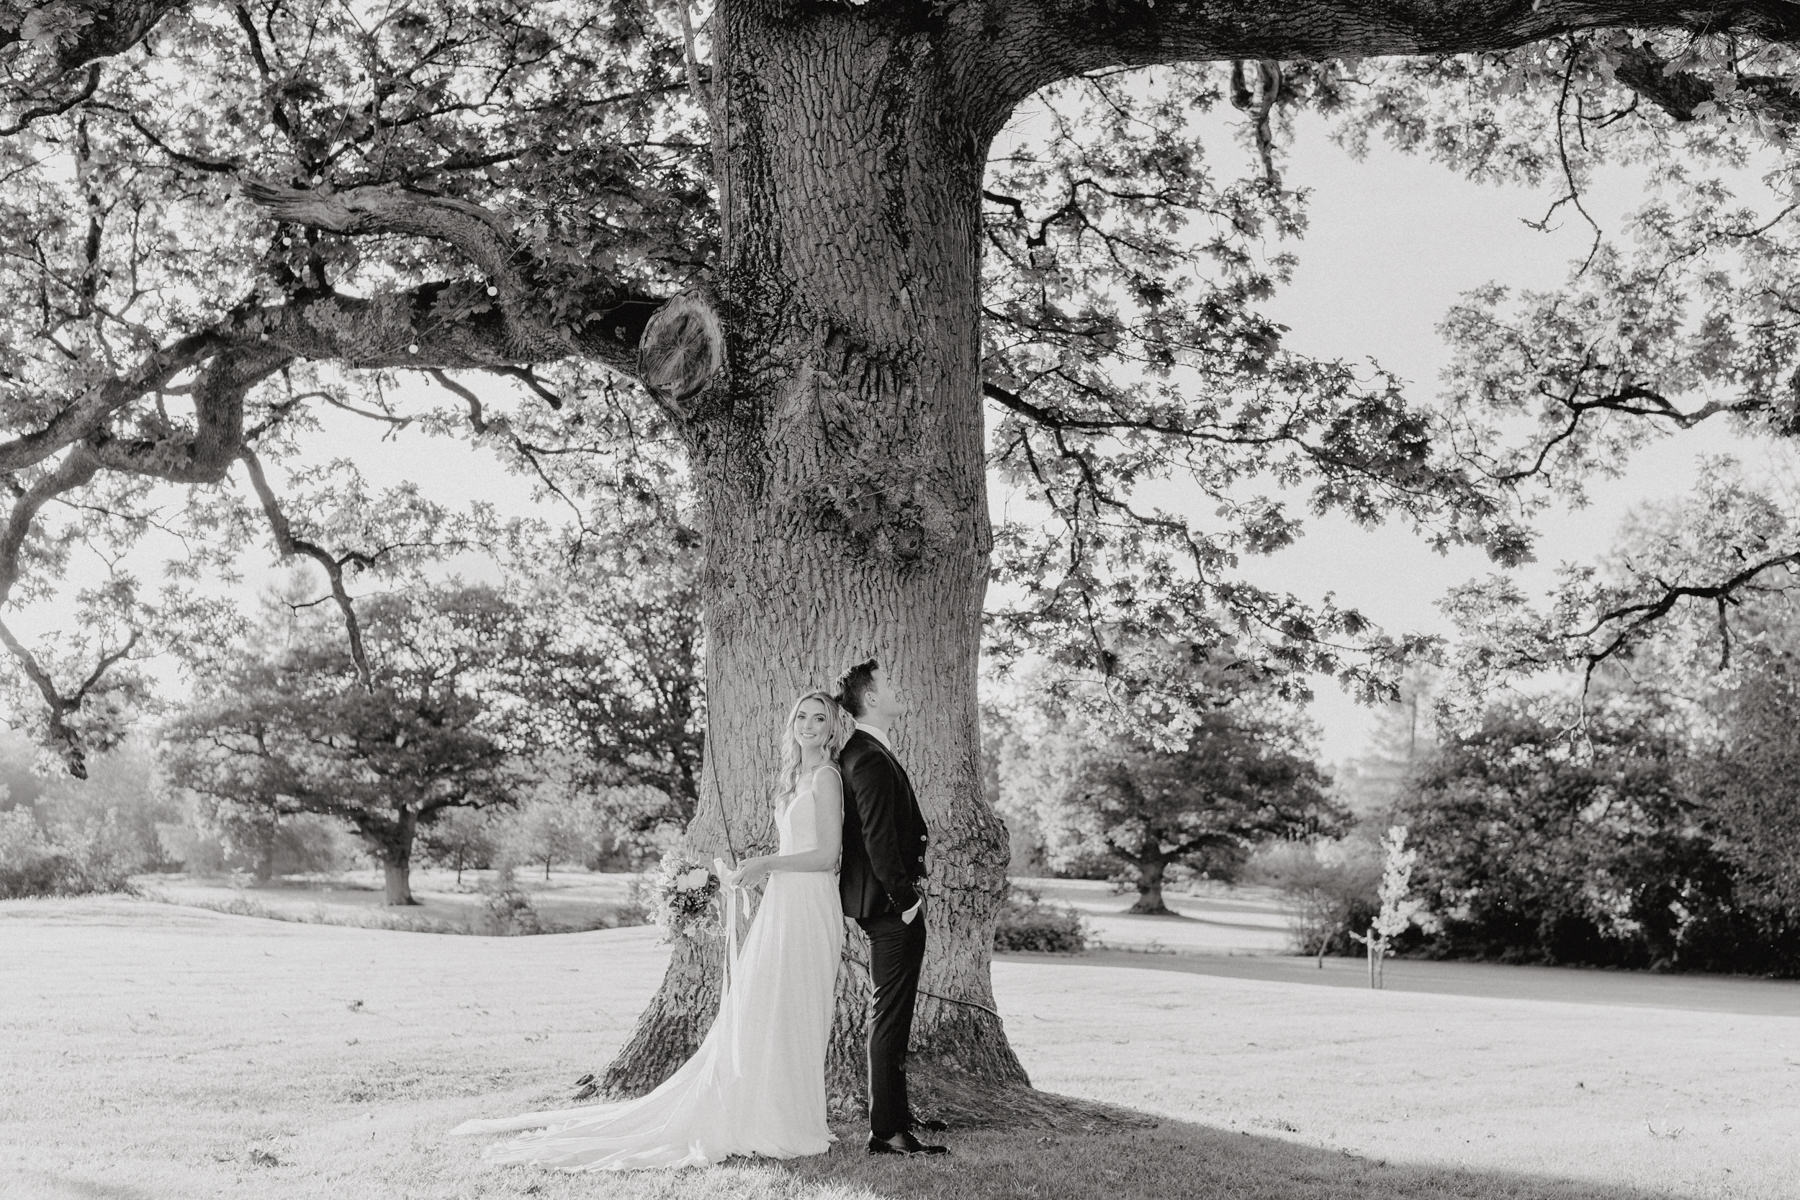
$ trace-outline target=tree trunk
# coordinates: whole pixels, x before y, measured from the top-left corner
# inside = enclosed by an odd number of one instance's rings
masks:
[[[278,831],[278,825],[272,821],[263,826],[257,845],[257,852],[253,867],[253,876],[256,883],[265,884],[271,883],[274,875],[274,863]]]
[[[987,144],[953,117],[926,32],[872,29],[866,12],[811,10],[799,26],[731,3],[714,15],[726,140],[721,197],[726,266],[717,289],[727,340],[728,378],[694,409],[686,429],[707,541],[703,586],[709,727],[699,809],[687,835],[690,852],[702,862],[727,849],[738,856],[769,848],[783,719],[799,692],[831,685],[844,665],[875,655],[907,704],[893,736],[931,827],[926,913],[928,945],[914,1035],[915,1078],[1007,1084],[1026,1082],[993,1008],[989,971],[994,921],[1006,888],[1006,834],[981,794],[975,674],[989,551],[979,370],[979,194]],[[602,1083],[613,1094],[638,1094],[662,1080],[694,1050],[716,1007],[717,953],[678,944],[661,989]],[[862,1105],[866,942],[852,925],[827,1070],[836,1111]]]
[[[1167,862],[1153,857],[1147,857],[1136,863],[1138,877],[1136,882],[1137,898],[1128,911],[1135,914],[1150,915],[1175,915],[1165,904],[1163,894],[1163,883]]]
[[[416,828],[416,816],[409,811],[403,810],[397,816],[395,827],[381,849],[384,870],[385,902],[387,906],[409,906],[417,903],[410,890],[410,862]]]

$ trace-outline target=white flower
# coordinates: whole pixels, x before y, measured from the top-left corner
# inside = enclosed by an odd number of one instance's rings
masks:
[[[703,867],[695,867],[681,874],[676,880],[676,887],[684,891],[693,891],[704,887],[710,878],[710,873]]]

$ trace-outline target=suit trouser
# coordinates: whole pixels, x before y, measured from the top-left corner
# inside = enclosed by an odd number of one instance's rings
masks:
[[[868,1065],[871,1132],[883,1138],[911,1128],[912,1120],[907,1095],[906,1060],[926,940],[924,911],[922,907],[909,924],[895,913],[857,920],[869,938],[873,997],[868,1024]]]

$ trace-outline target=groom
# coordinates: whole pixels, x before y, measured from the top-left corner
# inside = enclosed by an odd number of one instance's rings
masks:
[[[837,699],[857,723],[839,756],[845,800],[840,887],[843,909],[868,934],[873,998],[868,1024],[869,1105],[871,1132],[867,1148],[870,1154],[945,1154],[948,1148],[922,1143],[913,1130],[943,1130],[942,1121],[914,1119],[908,1103],[905,1065],[926,938],[921,886],[926,875],[927,828],[907,776],[893,753],[887,731],[903,709],[902,700],[875,659],[850,667],[836,683]]]

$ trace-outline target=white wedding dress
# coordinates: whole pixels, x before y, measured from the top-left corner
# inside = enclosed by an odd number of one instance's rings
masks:
[[[844,932],[836,871],[776,871],[769,875],[763,900],[730,970],[717,1018],[694,1055],[654,1091],[632,1100],[529,1113],[510,1118],[468,1121],[452,1130],[453,1135],[531,1131],[485,1148],[482,1157],[497,1163],[531,1163],[569,1171],[627,1170],[713,1164],[734,1154],[789,1158],[826,1152],[832,1140],[826,1121],[824,1067]],[[803,780],[776,818],[780,854],[815,849],[819,815],[810,780]]]

